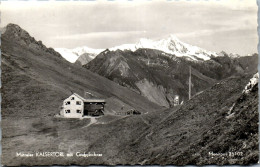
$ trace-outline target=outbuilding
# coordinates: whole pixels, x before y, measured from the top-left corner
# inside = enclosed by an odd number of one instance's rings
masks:
[[[81,118],[85,116],[97,116],[104,115],[104,111],[105,103],[106,103],[104,99],[86,99],[75,93],[73,93],[73,94],[64,100],[61,109],[60,113],[63,117],[74,118]]]

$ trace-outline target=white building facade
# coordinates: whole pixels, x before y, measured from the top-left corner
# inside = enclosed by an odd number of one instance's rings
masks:
[[[81,97],[76,95],[78,94],[72,94],[72,95],[68,97],[68,98],[63,101],[63,106],[62,104],[61,112],[60,114],[65,117],[74,118],[78,118],[82,117],[84,108],[84,103],[83,99],[79,98]]]
[[[96,116],[103,115],[104,110],[105,100],[99,99],[85,99],[79,95],[75,93],[74,93],[63,101],[63,104],[60,111],[60,115],[64,117],[71,118],[81,118],[85,116]]]

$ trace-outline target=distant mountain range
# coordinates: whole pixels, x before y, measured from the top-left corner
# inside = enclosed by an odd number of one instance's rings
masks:
[[[124,44],[110,48],[107,48],[111,51],[121,50],[122,51],[129,50],[134,52],[135,51],[139,49],[153,49],[158,50],[164,52],[168,54],[174,55],[177,57],[184,57],[188,60],[195,61],[203,61],[208,60],[214,57],[222,56],[222,53],[218,53],[207,51],[199,47],[187,44],[179,40],[176,36],[172,35],[171,34],[168,38],[155,41],[150,39],[142,38],[137,43],[133,44]],[[80,65],[84,65],[86,64],[93,59],[100,53],[106,49],[93,49],[86,46],[82,46],[84,47],[78,47],[74,49],[58,48],[54,49],[58,52],[67,60],[72,63],[76,62],[82,64]],[[230,53],[232,54],[229,54],[230,57],[241,57],[240,55]],[[242,55],[245,56],[251,56],[249,55]]]

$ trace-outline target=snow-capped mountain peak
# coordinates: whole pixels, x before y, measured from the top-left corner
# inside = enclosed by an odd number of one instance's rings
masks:
[[[176,36],[171,34],[168,38],[159,40],[154,40],[145,38],[141,38],[138,43],[132,44],[125,44],[109,48],[110,51],[122,50],[128,50],[135,51],[140,48],[144,48],[153,49],[159,50],[169,54],[174,55],[178,57],[184,57],[193,61],[198,61],[202,60],[203,61],[211,59],[212,56],[218,56],[216,53],[207,51],[198,47],[187,44],[179,40]],[[91,59],[95,58],[96,55],[100,53],[106,49],[93,49],[86,47],[77,47],[79,48],[71,49],[72,50],[62,48],[54,49],[57,51],[66,59],[71,62],[75,62],[79,56],[80,56],[85,53],[89,53],[92,55]]]
[[[134,44],[124,44],[117,46],[116,46],[108,49],[111,51],[122,50],[122,51],[126,50],[130,50],[133,51],[137,50],[136,45]]]
[[[209,52],[198,47],[187,44],[179,40],[176,36],[172,35],[171,34],[168,38],[159,40],[160,41],[155,41],[148,39],[141,39],[136,45],[136,49],[141,48],[147,48],[160,50],[167,53],[177,55],[175,56],[181,57],[185,56],[193,60],[197,60],[201,59],[205,60],[209,60],[211,56],[212,55],[216,56],[216,53],[210,52]]]
[[[73,52],[74,53],[80,56],[81,55],[85,53],[89,53],[98,54],[104,50],[105,49],[96,49],[90,48],[86,46],[82,46],[84,47],[78,47],[72,50]]]
[[[82,55],[86,53],[88,53],[90,58],[93,59],[94,59],[96,55],[97,55],[105,49],[94,49],[84,46],[83,47],[79,47],[72,49],[60,48],[56,48],[55,51],[59,52],[62,56],[64,58],[68,61],[72,63],[75,63],[78,58]]]

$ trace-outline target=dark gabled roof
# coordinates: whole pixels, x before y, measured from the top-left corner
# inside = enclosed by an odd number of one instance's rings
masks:
[[[84,102],[90,102],[93,103],[91,102],[95,103],[96,102],[105,103],[105,99],[86,99],[76,93],[74,93],[72,94],[79,98]]]

